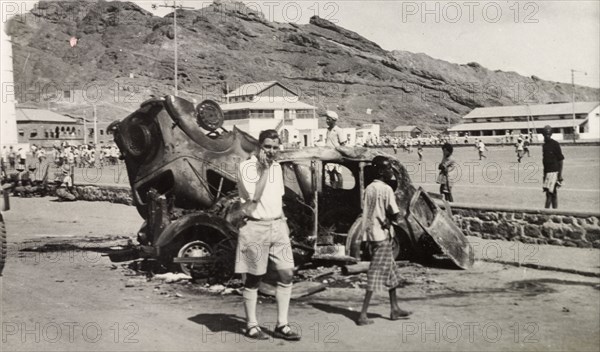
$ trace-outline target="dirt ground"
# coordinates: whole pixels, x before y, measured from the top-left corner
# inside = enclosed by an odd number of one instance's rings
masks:
[[[258,342],[245,339],[240,333],[244,316],[241,297],[235,293],[221,294],[197,284],[182,282],[168,284],[130,269],[128,263],[114,264],[96,251],[78,249],[87,242],[91,247],[109,247],[134,237],[141,220],[134,207],[98,202],[57,203],[47,198],[13,199],[11,210],[5,214],[9,237],[9,257],[1,282],[2,351],[239,351],[291,350],[295,351],[436,350],[476,351],[495,350],[553,351],[560,350],[597,351],[600,345],[600,294],[598,278],[477,261],[473,269],[462,271],[411,265],[401,269],[408,285],[398,290],[402,307],[415,312],[408,320],[390,321],[387,297],[383,294],[376,295],[370,312],[375,324],[359,328],[354,323],[364,292],[361,288],[329,288],[322,292],[292,301],[289,321],[302,335],[301,342],[287,342],[276,339]],[[262,297],[258,308],[259,320],[268,330],[272,330],[276,314],[274,299]],[[63,240],[79,247],[53,252],[27,252],[22,249]]]

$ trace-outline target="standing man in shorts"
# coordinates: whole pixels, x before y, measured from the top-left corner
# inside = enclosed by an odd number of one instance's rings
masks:
[[[368,319],[367,312],[371,297],[374,291],[389,291],[391,311],[389,319],[396,320],[410,316],[411,312],[400,309],[397,302],[396,288],[400,283],[400,278],[397,273],[397,267],[393,256],[392,245],[393,239],[390,233],[390,224],[402,221],[393,189],[387,183],[394,175],[389,159],[383,156],[376,156],[372,162],[378,176],[375,180],[366,187],[363,202],[363,240],[367,240],[372,250],[372,257],[367,275],[367,288],[360,315],[356,322],[360,326],[372,324],[372,320]]]
[[[247,322],[246,337],[261,340],[265,340],[269,338],[261,329],[258,323],[256,311],[259,284],[266,273],[269,264],[278,273],[276,296],[278,316],[274,336],[285,340],[296,341],[300,340],[300,336],[291,329],[288,323],[288,313],[291,295],[294,263],[289,236],[289,230],[283,212],[282,197],[284,193],[284,186],[281,165],[275,161],[282,142],[276,130],[265,130],[260,133],[259,138],[260,148],[256,155],[240,164],[237,184],[246,221],[239,229],[238,246],[236,253],[235,273],[246,274],[243,298]]]
[[[543,152],[543,169],[544,174],[543,185],[543,189],[546,194],[545,208],[552,208],[556,209],[558,205],[557,192],[558,187],[560,187],[563,180],[562,176],[563,162],[564,158],[559,143],[551,138],[552,132],[551,126],[546,125],[543,129],[542,133],[544,137]]]

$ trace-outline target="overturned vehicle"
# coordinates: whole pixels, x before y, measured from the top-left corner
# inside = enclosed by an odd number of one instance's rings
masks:
[[[155,258],[165,266],[174,267],[188,273],[213,277],[231,275],[234,262],[238,229],[230,222],[230,216],[239,204],[236,187],[237,166],[258,149],[258,140],[234,127],[233,132],[222,128],[223,113],[217,103],[207,100],[196,106],[182,98],[167,96],[143,102],[139,109],[121,121],[115,121],[109,127],[125,160],[135,205],[144,222],[138,234],[139,246],[127,252],[114,253],[110,258],[116,261],[137,256]],[[361,244],[361,202],[364,188],[376,177],[370,161],[382,152],[371,149],[342,147],[337,149],[318,147],[280,152],[280,158],[285,182],[284,212],[288,220],[296,264],[318,260],[368,259],[369,254]],[[392,161],[395,177],[392,185],[405,222],[395,228],[394,254],[409,259],[424,260],[433,256],[445,257],[460,268],[469,268],[473,263],[473,252],[462,232],[453,222],[447,205],[443,211],[429,194],[413,186],[405,168],[396,158],[389,156]]]

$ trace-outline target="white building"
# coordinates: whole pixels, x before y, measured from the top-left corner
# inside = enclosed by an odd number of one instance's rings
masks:
[[[5,32],[3,27],[0,31],[1,35],[1,42],[0,46],[2,49],[0,52],[0,80],[2,83],[2,99],[0,102],[0,145],[14,145],[18,143],[16,115],[15,108],[16,103],[15,98],[15,90],[13,70],[12,43],[9,36]]]
[[[581,140],[600,140],[600,102],[576,102],[574,103],[564,103],[533,105],[489,107],[475,109],[463,117],[463,123],[449,128],[448,132],[456,136],[465,136],[466,132],[470,136],[489,141],[498,141],[504,139],[508,136],[521,134],[526,135],[530,132],[534,133],[539,132],[546,125],[550,125],[553,129],[553,138],[557,140],[572,139],[573,127],[575,126]],[[543,140],[540,133],[536,140]],[[575,113],[575,119],[572,118]]]
[[[275,81],[260,82],[243,85],[224,96],[225,103],[220,105],[225,115],[224,128],[231,129],[235,126],[257,138],[261,130],[274,129],[280,133],[283,145],[289,145],[297,141],[303,146],[312,146],[315,139],[315,133],[318,129],[318,119],[316,113],[316,107],[299,101],[298,95],[283,85]]]
[[[407,126],[399,126],[394,129],[391,133],[393,137],[405,139],[406,138],[417,138],[421,137],[422,133],[422,129],[416,126],[409,125]]]
[[[363,124],[360,128],[356,129],[356,144],[364,144],[364,143],[372,145],[376,145],[380,143],[380,126],[377,124]]]

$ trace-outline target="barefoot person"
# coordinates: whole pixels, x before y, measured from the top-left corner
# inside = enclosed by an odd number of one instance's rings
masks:
[[[246,274],[243,298],[247,322],[246,338],[264,340],[269,338],[260,328],[257,318],[256,311],[258,287],[270,264],[278,273],[276,296],[278,316],[274,336],[288,340],[300,340],[300,336],[293,331],[288,324],[288,312],[291,295],[294,263],[289,236],[289,230],[283,212],[282,198],[284,191],[282,168],[275,160],[280,146],[280,139],[276,130],[266,130],[261,132],[259,138],[260,148],[257,155],[241,163],[238,172],[238,188],[246,221],[239,229],[238,246],[236,254],[235,272]]]
[[[452,184],[451,180],[448,175],[454,169],[456,165],[455,161],[451,158],[453,151],[453,147],[450,143],[446,143],[442,145],[443,157],[439,167],[440,172],[436,181],[440,186],[440,194],[449,202],[453,202],[452,189]]]
[[[381,291],[388,290],[391,308],[390,319],[395,320],[409,316],[411,312],[401,310],[397,303],[396,288],[400,282],[395,261],[392,254],[392,240],[389,228],[391,223],[401,221],[399,210],[395,199],[395,195],[391,187],[384,182],[393,178],[393,171],[389,159],[383,156],[378,156],[373,159],[372,164],[378,174],[377,179],[366,188],[363,203],[363,236],[368,242],[372,249],[372,258],[367,276],[367,288],[361,312],[356,322],[358,326],[373,324],[372,320],[368,319],[367,312],[371,297],[374,291]]]
[[[542,133],[544,137],[543,152],[543,171],[544,175],[543,182],[543,189],[546,194],[545,208],[552,208],[556,209],[558,206],[557,190],[563,181],[562,175],[563,163],[564,157],[562,153],[561,148],[558,142],[551,138],[552,132],[552,128],[547,124],[543,129]]]

